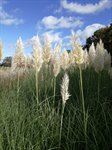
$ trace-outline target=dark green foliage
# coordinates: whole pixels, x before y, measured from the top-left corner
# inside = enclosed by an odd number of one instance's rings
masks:
[[[94,33],[92,37],[90,37],[86,40],[86,44],[83,48],[85,49],[86,47],[88,51],[89,49],[89,48],[93,42],[95,46],[96,46],[96,45],[100,40],[101,39],[104,44],[104,48],[111,54],[112,57],[112,24],[109,25],[111,26],[105,27],[100,29],[95,32]]]

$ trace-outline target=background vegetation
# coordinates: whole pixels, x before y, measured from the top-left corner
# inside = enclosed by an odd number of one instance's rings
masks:
[[[87,37],[86,44],[84,46],[84,50],[86,47],[88,51],[92,43],[94,43],[95,47],[100,40],[101,39],[104,44],[104,48],[111,54],[112,57],[112,22],[109,26],[102,28],[94,32],[93,36],[88,38]]]

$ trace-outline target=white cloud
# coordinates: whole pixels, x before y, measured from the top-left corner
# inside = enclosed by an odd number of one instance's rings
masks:
[[[19,19],[7,13],[3,8],[3,7],[0,6],[0,24],[6,25],[7,26],[14,25],[18,25],[22,23],[23,23],[23,19]]]
[[[79,30],[76,32],[82,42],[85,42],[86,39],[94,34],[95,31],[103,27],[105,27],[105,26],[101,24],[96,23],[88,26],[83,30]]]
[[[51,29],[52,31],[52,29],[67,28],[73,28],[80,27],[83,23],[81,19],[80,18],[68,17],[64,17],[62,16],[59,18],[52,16],[46,16],[48,17],[44,17],[41,21],[41,25],[42,25],[47,29]]]
[[[83,5],[79,3],[73,2],[68,3],[67,0],[62,0],[61,2],[61,6],[65,9],[69,10],[70,12],[74,12],[82,14],[88,14],[93,13],[104,10],[105,9],[111,8],[112,6],[112,0],[100,0],[99,3],[93,3],[95,4],[90,3]]]

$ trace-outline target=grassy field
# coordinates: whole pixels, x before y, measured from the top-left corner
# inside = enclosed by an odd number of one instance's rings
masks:
[[[98,74],[92,69],[81,70],[81,75],[79,69],[75,69],[72,67],[66,71],[69,77],[69,81],[70,81],[68,90],[70,95],[69,99],[67,100],[63,112],[63,106],[61,94],[61,86],[63,77],[65,73],[63,70],[55,79],[52,73],[45,68],[41,68],[39,74],[35,77],[35,71],[31,69],[22,73],[20,71],[7,77],[1,76],[0,79],[0,150],[66,150],[108,150],[112,148],[112,80],[108,74],[107,71],[103,71]]]

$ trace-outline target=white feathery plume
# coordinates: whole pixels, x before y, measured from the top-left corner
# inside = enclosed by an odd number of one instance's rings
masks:
[[[99,72],[103,70],[104,68],[104,55],[105,53],[102,41],[100,40],[101,41],[97,44],[96,49],[96,55],[94,60],[94,64],[93,65],[96,72]]]
[[[61,67],[60,53],[61,49],[61,42],[59,42],[55,47],[51,55],[50,64],[50,71],[51,69],[55,77],[57,77],[58,73],[59,74]]]
[[[84,56],[83,58],[84,53],[81,47],[79,48],[78,46],[75,51],[74,49],[74,54],[75,62],[78,66],[79,65],[83,64],[84,60]]]
[[[59,146],[60,148],[61,140],[62,127],[63,121],[64,111],[66,102],[69,98],[69,96],[70,96],[68,91],[69,83],[69,78],[67,73],[65,73],[63,79],[62,80],[61,89],[62,103],[62,107],[61,118],[60,131],[59,142],[60,140]]]
[[[78,65],[78,66],[82,64],[83,64],[84,60],[84,55],[83,57],[84,53],[84,52],[82,48],[79,40],[78,40],[76,35],[74,34],[72,34],[72,45],[73,53],[76,65]]]
[[[53,53],[55,54],[52,54],[50,62],[50,66],[52,69],[54,76],[57,77],[58,73],[59,75],[60,69],[60,55],[57,53]]]
[[[39,37],[38,38],[38,34],[37,36],[33,37],[33,55],[32,53],[33,57],[33,64],[34,66],[37,70],[39,72],[42,66],[43,61],[42,56],[42,49]]]
[[[19,39],[17,41],[16,45],[16,49],[15,54],[12,60],[12,68],[14,69],[15,68],[19,68],[17,67],[21,68],[19,67],[25,67],[25,56],[23,51],[24,49],[23,43],[21,37],[19,37]]]
[[[69,55],[67,51],[65,49],[61,56],[61,65],[62,69],[66,70],[67,69],[69,68]]]
[[[27,56],[26,59],[26,67],[31,68],[33,64],[32,65],[33,61],[31,56]]]
[[[72,50],[69,54],[69,64],[70,66],[74,66],[75,65],[75,61],[73,53],[73,52]]]
[[[62,78],[61,90],[61,94],[63,103],[65,106],[66,101],[68,100],[70,95],[69,94],[68,90],[69,84],[69,78],[67,73],[65,73],[63,79]]]
[[[110,53],[107,52],[107,50],[104,50],[104,69],[107,70],[111,68],[111,57]]]
[[[89,54],[88,52],[89,56],[89,62],[90,66],[94,67],[93,66],[96,54],[96,52],[95,47],[93,42],[89,49]]]
[[[46,33],[44,41],[43,54],[43,60],[45,64],[48,64],[51,58],[51,43],[50,38],[48,33]]]
[[[58,53],[58,55],[61,51],[62,45],[62,41],[60,39],[59,43],[56,43],[54,47],[54,53]]]
[[[81,64],[82,69],[86,69],[89,65],[89,56],[87,50],[84,50],[84,55],[83,53],[84,61],[82,65]]]
[[[80,41],[78,39],[78,35],[73,32],[75,31],[72,31],[71,34],[71,44],[73,49],[73,51],[76,46],[80,46]]]

